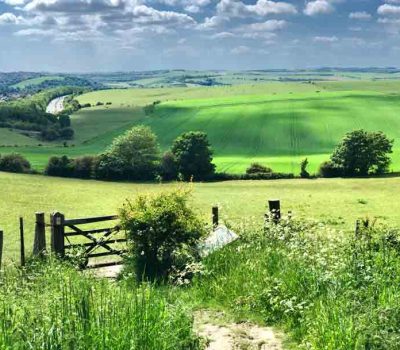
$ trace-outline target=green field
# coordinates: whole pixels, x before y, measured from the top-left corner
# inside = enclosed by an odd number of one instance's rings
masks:
[[[295,216],[302,217],[315,218],[340,230],[351,231],[357,218],[366,216],[379,218],[379,222],[394,225],[400,225],[400,202],[397,197],[397,191],[400,187],[400,178],[383,178],[381,179],[330,179],[308,180],[250,181],[235,181],[216,183],[198,183],[193,185],[193,205],[209,223],[211,219],[211,207],[216,204],[220,206],[222,220],[235,224],[255,221],[261,223],[268,199],[281,198],[284,212],[292,210]],[[95,216],[115,214],[126,198],[134,198],[138,193],[161,191],[183,185],[173,184],[131,184],[56,178],[32,175],[20,175],[0,172],[0,226],[5,232],[5,250],[7,257],[15,257],[18,250],[18,217],[23,216],[26,222],[27,240],[27,250],[31,250],[34,221],[34,213],[38,211],[46,212],[46,217],[53,211],[63,211],[68,218],[76,217]]]
[[[215,161],[218,170],[236,173],[243,172],[251,162],[258,161],[270,166],[276,171],[299,173],[299,162],[307,156],[310,161],[310,171],[316,172],[320,163],[328,159],[333,149],[346,132],[361,128],[373,131],[381,130],[395,140],[392,171],[400,171],[400,94],[400,80],[386,81],[347,81],[307,83],[294,83],[272,82],[265,84],[241,85],[218,87],[163,88],[157,89],[120,89],[96,91],[78,97],[80,104],[90,103],[94,105],[98,102],[112,102],[110,106],[89,107],[81,110],[72,116],[75,138],[67,148],[58,144],[37,146],[37,141],[10,132],[0,139],[0,153],[18,152],[27,156],[35,168],[42,169],[51,155],[64,155],[75,156],[100,153],[110,144],[113,138],[138,123],[148,125],[157,133],[162,151],[167,150],[174,139],[182,132],[198,130],[206,132],[215,151]],[[142,107],[155,101],[161,101],[153,115],[145,117]]]
[[[64,77],[60,76],[41,76],[43,77],[34,78],[25,80],[13,85],[12,87],[16,88],[23,89],[30,86],[40,85],[42,83],[46,81],[59,80],[64,80]]]

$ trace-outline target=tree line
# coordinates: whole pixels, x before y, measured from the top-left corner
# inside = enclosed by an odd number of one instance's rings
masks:
[[[213,162],[213,151],[207,136],[204,132],[185,132],[174,140],[169,150],[161,154],[156,135],[149,127],[141,125],[133,128],[115,139],[106,151],[96,156],[85,156],[72,159],[66,156],[59,157],[55,156],[50,158],[43,174],[50,176],[69,177],[87,179],[142,181],[154,181],[158,180],[169,181],[179,180],[188,181],[248,180],[260,180],[294,178],[294,174],[278,173],[268,167],[258,163],[252,163],[246,170],[245,174],[236,174],[218,173]],[[381,132],[368,132],[364,130],[357,130],[347,134],[334,150],[330,160],[321,164],[318,176],[324,177],[352,177],[357,176],[380,175],[387,172],[391,161],[389,155],[392,151],[394,141],[389,139]],[[17,153],[0,157],[0,171],[23,172],[32,172],[29,162]],[[312,177],[307,169],[309,160],[305,159],[300,163],[300,177],[305,178]]]

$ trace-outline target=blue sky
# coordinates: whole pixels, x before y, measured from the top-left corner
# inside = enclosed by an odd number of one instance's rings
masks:
[[[400,0],[286,0],[282,1],[262,0],[25,0],[0,0],[0,71],[24,70],[35,71],[108,71],[168,69],[240,69],[305,68],[325,66],[399,66],[400,48]]]

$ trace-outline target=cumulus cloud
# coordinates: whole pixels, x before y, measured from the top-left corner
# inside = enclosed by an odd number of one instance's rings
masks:
[[[295,6],[289,3],[285,2],[278,2],[267,0],[259,0],[253,5],[249,5],[244,3],[240,1],[232,0],[221,0],[217,6],[217,13],[224,16],[240,17],[253,16],[259,16],[264,17],[269,15],[290,14],[296,14],[297,10]]]
[[[317,0],[315,1],[311,1],[307,3],[305,8],[303,12],[304,12],[305,15],[310,16],[315,16],[321,14],[328,14],[334,12],[334,8],[331,3],[326,0]]]
[[[389,4],[384,4],[380,6],[379,7],[377,11],[378,14],[384,16],[395,16],[400,15],[400,6],[393,5]]]

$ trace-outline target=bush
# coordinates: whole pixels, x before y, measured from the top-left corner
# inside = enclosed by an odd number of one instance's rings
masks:
[[[54,156],[49,159],[49,160],[47,165],[44,171],[44,174],[49,176],[68,177],[72,177],[73,171],[73,161],[71,160],[66,156],[59,157],[55,156]]]
[[[327,178],[331,178],[344,176],[343,175],[343,168],[342,168],[333,162],[331,161],[325,161],[320,165],[319,172],[320,176]]]
[[[178,137],[173,143],[172,148],[172,153],[176,159],[179,171],[183,176],[185,180],[190,180],[193,176],[195,180],[206,180],[212,178],[215,170],[215,166],[212,162],[213,158],[212,159],[213,152],[211,148],[206,134],[202,132],[187,132]]]
[[[74,134],[74,130],[70,127],[65,127],[67,128],[62,128],[60,131],[60,138],[68,140],[71,140],[73,138]]]
[[[137,279],[154,280],[166,280],[170,275],[172,271],[182,271],[187,264],[197,259],[196,245],[198,241],[205,233],[204,225],[188,204],[188,192],[179,190],[151,196],[140,196],[132,202],[128,201],[120,211],[121,225],[126,231],[131,243],[128,262],[135,272]]]
[[[58,117],[59,123],[61,128],[67,128],[71,127],[71,121],[69,116],[64,114],[62,114]]]
[[[31,172],[31,165],[28,160],[23,157],[22,155],[14,153],[11,154],[7,155],[6,155],[0,158],[0,171],[10,172],[17,173],[27,173]]]
[[[157,164],[159,153],[156,135],[147,126],[137,126],[128,131],[115,139],[110,147],[104,154],[100,155],[96,167],[96,177],[102,179],[146,180],[154,180],[158,165]]]
[[[160,167],[160,174],[163,180],[168,181],[176,180],[178,177],[178,168],[176,160],[174,156],[171,152],[165,152],[161,160]]]
[[[308,171],[307,172],[307,167],[309,163],[308,159],[306,157],[305,159],[301,161],[300,168],[301,166],[300,177],[303,178],[310,178],[310,175]]]
[[[59,138],[60,137],[60,133],[58,129],[54,127],[44,129],[41,133],[41,138],[44,140],[49,141],[53,141]]]
[[[94,156],[84,156],[74,159],[72,162],[72,167],[73,171],[72,176],[76,178],[89,179],[93,177],[94,173],[94,168],[97,161],[97,158]]]
[[[262,174],[269,174],[273,173],[273,170],[258,163],[252,163],[249,168],[246,169],[246,173],[247,175]]]

